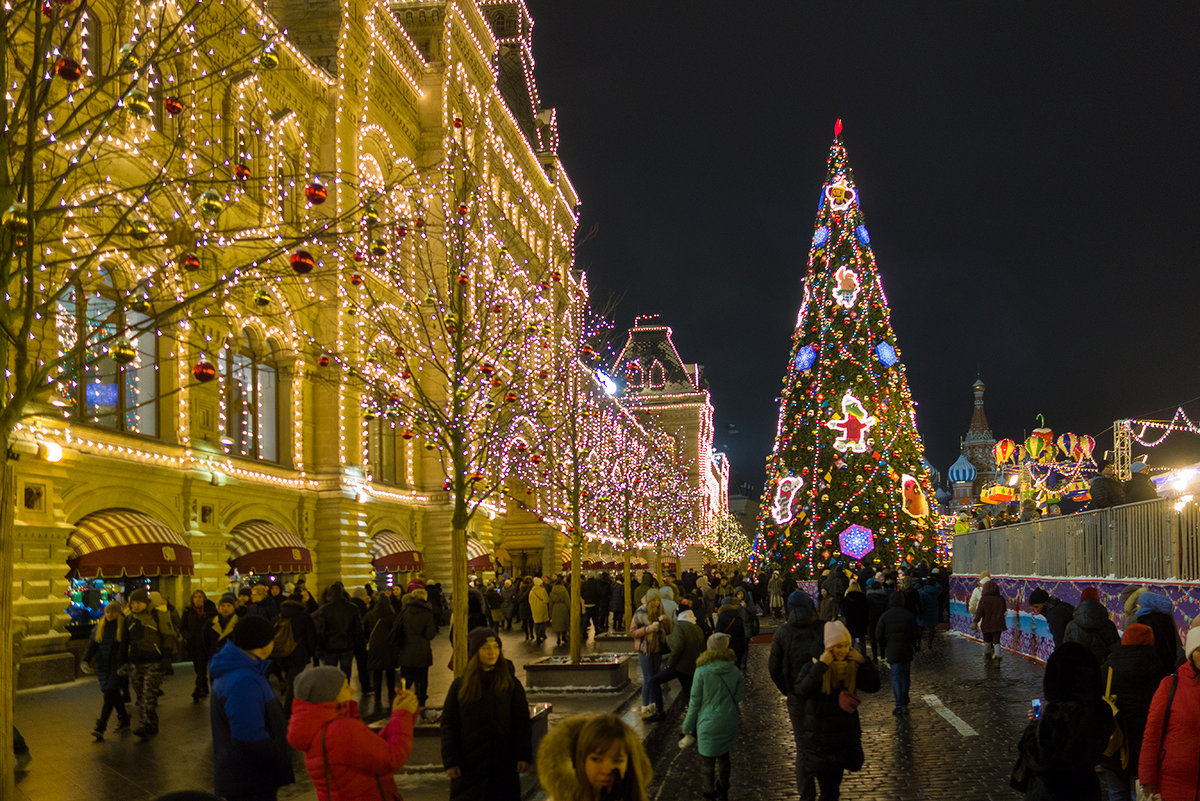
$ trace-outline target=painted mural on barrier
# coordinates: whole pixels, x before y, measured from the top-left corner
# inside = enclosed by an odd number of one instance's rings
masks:
[[[1080,578],[1056,579],[1041,577],[1021,577],[995,576],[1002,595],[1008,603],[1008,629],[1001,637],[1001,647],[1045,661],[1055,648],[1045,618],[1034,614],[1026,601],[1030,594],[1040,587],[1059,600],[1076,605],[1083,590],[1088,587],[1097,587],[1101,599],[1119,630],[1124,631],[1125,613],[1120,598],[1121,591],[1130,584],[1145,585],[1170,599],[1174,608],[1174,618],[1182,640],[1190,623],[1200,612],[1200,585],[1146,581],[1138,582]],[[967,602],[977,582],[977,575],[956,575],[951,578],[950,616],[952,629],[969,637],[978,638],[971,631],[971,618],[967,609]]]

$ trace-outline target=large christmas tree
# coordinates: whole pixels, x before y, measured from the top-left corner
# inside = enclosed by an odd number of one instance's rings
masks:
[[[841,120],[837,122],[809,256],[803,298],[792,339],[792,348],[783,384],[775,445],[767,461],[767,475],[752,562],[754,569],[778,567],[802,577],[816,575],[826,567],[849,566],[865,560],[884,566],[932,563],[937,536],[930,500],[934,497],[899,348],[841,134]]]

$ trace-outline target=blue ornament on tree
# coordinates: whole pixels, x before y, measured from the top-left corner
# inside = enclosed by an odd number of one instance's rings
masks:
[[[821,226],[815,230],[812,242],[813,247],[820,247],[828,240],[830,233],[828,226]]]
[[[865,245],[869,245],[870,241],[870,238],[868,230],[865,225],[860,224],[856,228],[856,234],[861,244]]]

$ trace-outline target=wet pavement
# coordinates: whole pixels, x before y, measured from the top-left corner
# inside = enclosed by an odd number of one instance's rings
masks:
[[[860,709],[866,762],[862,771],[846,775],[842,791],[859,801],[952,797],[957,801],[1020,798],[1007,784],[1030,699],[1040,694],[1043,665],[1009,653],[999,664],[983,662],[981,644],[942,632],[933,653],[919,655],[912,669],[911,714],[907,719],[893,717],[890,684],[884,668],[880,693],[864,694]],[[212,788],[212,755],[208,705],[191,703],[192,669],[181,663],[165,684],[160,706],[161,734],[147,742],[110,732],[103,743],[93,744],[90,732],[102,700],[95,679],[17,693],[16,719],[35,756],[29,773],[18,777],[17,801],[70,801],[92,799],[147,801],[172,790]],[[738,742],[733,752],[732,799],[787,801],[798,798],[794,782],[795,748],[784,702],[768,676],[769,633],[751,646]],[[617,712],[646,739],[657,774],[650,788],[651,801],[692,801],[701,797],[696,749],[678,750],[681,703],[664,724],[645,724],[639,719],[635,663],[632,689],[618,693],[531,696],[530,701],[553,703],[550,725],[574,713]],[[430,801],[448,798],[448,780],[438,771],[398,775],[397,784],[407,801]],[[453,677],[445,670],[450,646],[444,632],[436,639],[430,691],[431,704],[440,704]],[[564,654],[566,649],[523,643],[519,632],[505,634],[505,652],[520,668],[542,655]],[[293,758],[297,783],[280,789],[279,801],[311,801],[316,796],[298,753]]]
[[[1011,800],[1023,797],[1008,787],[1008,779],[1031,699],[1041,695],[1042,664],[1009,653],[998,663],[984,664],[981,644],[952,634],[940,633],[933,653],[919,654],[912,667],[909,717],[895,718],[887,668],[881,669],[882,689],[876,694],[862,694],[860,713],[866,759],[862,771],[846,774],[842,786],[843,797],[863,801],[925,801],[947,797],[959,801]],[[732,752],[731,800],[788,801],[799,798],[794,775],[795,745],[784,701],[768,675],[769,637],[751,646],[738,740]],[[680,751],[677,746],[680,717],[670,720],[670,737],[652,737],[655,778],[648,791],[651,801],[693,801],[701,798],[699,759],[695,747]]]

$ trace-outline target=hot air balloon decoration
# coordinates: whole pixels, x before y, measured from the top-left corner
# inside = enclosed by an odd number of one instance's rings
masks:
[[[1012,457],[1016,450],[1016,446],[1012,439],[1002,439],[996,443],[993,449],[993,455],[998,466],[1009,461]]]

